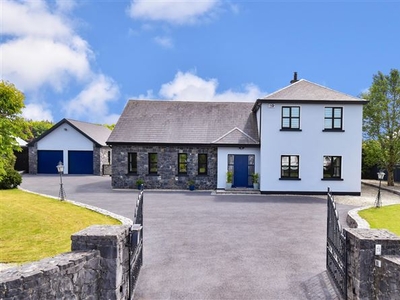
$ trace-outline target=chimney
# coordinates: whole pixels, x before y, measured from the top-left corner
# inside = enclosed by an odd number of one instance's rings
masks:
[[[294,72],[294,75],[293,80],[290,81],[291,84],[297,82],[298,81],[297,76],[297,72]]]

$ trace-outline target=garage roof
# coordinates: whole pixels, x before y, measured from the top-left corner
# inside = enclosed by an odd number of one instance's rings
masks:
[[[110,129],[102,125],[90,123],[69,119],[64,118],[52,127],[37,138],[28,143],[28,146],[31,146],[49,134],[56,129],[64,124],[68,124],[90,140],[98,146],[107,146],[106,142],[111,133]]]

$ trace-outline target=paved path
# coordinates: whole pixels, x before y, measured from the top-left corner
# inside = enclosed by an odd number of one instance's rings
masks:
[[[209,192],[175,192],[145,191],[144,202],[144,262],[135,295],[136,299],[283,299],[338,299],[325,272],[326,217],[326,197],[255,195],[213,195]],[[67,198],[106,209],[126,217],[131,217],[133,213],[133,202],[137,195],[137,191],[129,190],[111,190],[109,177],[67,175],[63,177]],[[21,188],[58,197],[59,185],[59,176],[24,175]],[[344,212],[354,206],[337,205]]]

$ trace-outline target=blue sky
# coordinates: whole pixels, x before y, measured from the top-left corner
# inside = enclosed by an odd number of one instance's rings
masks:
[[[112,124],[116,122],[128,99],[153,99],[203,101],[253,101],[287,85],[297,70],[299,77],[357,97],[371,85],[373,75],[380,71],[387,74],[392,68],[400,69],[400,1],[229,1],[225,0],[181,1],[134,0],[130,1],[93,0],[77,1],[62,0],[56,1],[19,1],[1,0],[1,30],[0,58],[1,78],[15,84],[26,95],[24,116],[31,119],[57,122],[65,117],[83,121]]]

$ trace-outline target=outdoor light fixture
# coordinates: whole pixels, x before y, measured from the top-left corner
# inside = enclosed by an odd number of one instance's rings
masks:
[[[57,166],[56,165],[57,170],[60,175],[60,186],[59,197],[61,201],[64,201],[66,197],[66,194],[64,188],[63,189],[62,175],[64,171],[64,166],[62,162],[60,160]]]
[[[381,193],[380,195],[381,189],[381,182],[384,178],[385,174],[382,170],[377,173],[377,174],[379,181],[379,185],[378,192],[375,203],[375,207],[377,207],[378,208],[382,206],[381,199]]]

